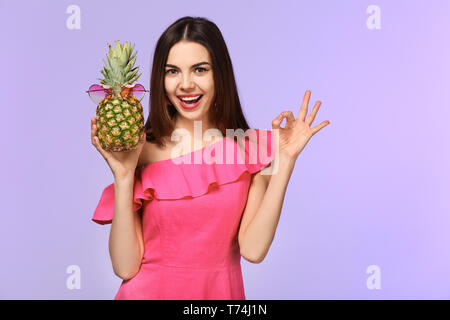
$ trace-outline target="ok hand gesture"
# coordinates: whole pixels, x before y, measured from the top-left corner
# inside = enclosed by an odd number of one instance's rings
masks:
[[[307,90],[302,103],[299,114],[297,119],[295,119],[293,113],[290,111],[285,111],[272,121],[272,129],[278,129],[279,135],[279,145],[278,143],[279,153],[295,160],[304,148],[312,136],[318,132],[324,127],[331,123],[327,120],[312,128],[310,127],[315,118],[321,104],[318,100],[305,122],[305,120],[308,109],[308,104],[310,99],[311,91]],[[279,127],[283,120],[283,118],[286,118],[286,124],[284,128]]]

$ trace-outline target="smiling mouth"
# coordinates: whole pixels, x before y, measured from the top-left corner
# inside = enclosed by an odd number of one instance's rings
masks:
[[[181,103],[182,102],[185,105],[192,105],[198,102],[203,96],[204,95],[200,95],[199,97],[195,99],[191,99],[187,100],[188,99],[183,99],[177,96],[177,97]]]

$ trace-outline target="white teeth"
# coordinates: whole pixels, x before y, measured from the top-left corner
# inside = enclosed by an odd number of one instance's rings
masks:
[[[201,96],[199,95],[200,96],[185,98],[179,98],[183,101],[186,101],[187,102],[195,100],[199,98]]]

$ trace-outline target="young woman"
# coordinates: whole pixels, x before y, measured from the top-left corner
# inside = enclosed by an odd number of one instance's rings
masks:
[[[241,256],[253,263],[260,263],[266,255],[272,242],[281,212],[285,193],[296,159],[311,137],[330,122],[326,121],[315,127],[310,127],[320,106],[318,101],[305,121],[310,92],[306,92],[297,120],[291,111],[283,112],[271,122],[273,131],[249,128],[241,108],[230,58],[225,42],[219,29],[213,22],[203,18],[184,17],[171,24],[157,42],[152,69],[150,89],[150,113],[145,125],[145,133],[137,148],[128,152],[108,152],[103,150],[96,135],[97,127],[94,117],[91,121],[92,143],[106,160],[114,175],[114,183],[105,188],[91,220],[101,224],[111,223],[109,249],[114,271],[123,281],[114,299],[245,299],[240,260]],[[244,142],[235,140],[237,132],[252,132]],[[179,149],[179,141],[174,132],[184,132],[183,151]],[[276,162],[279,166],[269,174],[264,174],[267,166]],[[216,161],[197,161],[209,153]],[[212,132],[216,135],[214,141],[203,138]],[[196,104],[188,101],[199,96],[200,100]],[[284,128],[279,126],[285,117],[287,122]],[[230,138],[229,132],[236,134]]]

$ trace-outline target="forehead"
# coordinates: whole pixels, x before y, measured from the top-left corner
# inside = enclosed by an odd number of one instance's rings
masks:
[[[202,45],[198,43],[194,42],[181,41],[172,46],[169,52],[167,63],[172,64],[179,66],[187,66],[189,67],[194,64],[202,61],[211,62],[209,53],[207,49]]]

